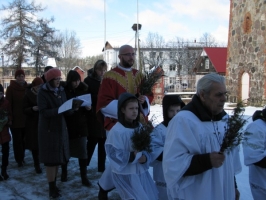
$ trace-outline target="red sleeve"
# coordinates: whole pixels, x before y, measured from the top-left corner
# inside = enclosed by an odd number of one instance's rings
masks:
[[[112,100],[117,99],[116,95],[115,94],[115,88],[113,88],[112,80],[108,78],[103,78],[101,85],[99,89],[98,98],[97,100],[96,113],[98,112],[112,101]]]

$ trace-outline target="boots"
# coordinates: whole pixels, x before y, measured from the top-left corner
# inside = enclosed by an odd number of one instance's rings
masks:
[[[101,184],[97,183],[99,185],[99,189],[98,198],[100,200],[108,200],[108,191],[104,190],[100,185]]]
[[[9,174],[8,176],[6,169],[8,168],[5,166],[1,166],[1,177],[5,180],[7,180],[9,178]],[[0,179],[1,179],[1,178],[0,177]]]
[[[61,182],[67,182],[67,163],[62,165],[61,166],[62,171],[61,178]]]
[[[88,180],[87,175],[87,159],[79,159],[80,172],[82,183],[82,185],[89,187],[92,185],[90,181]]]
[[[58,193],[62,192],[61,191],[56,185],[56,180],[57,180],[55,176],[55,182],[54,180],[55,184],[55,188]]]
[[[61,195],[58,190],[55,184],[55,181],[51,182],[49,182],[49,195],[50,199],[57,199],[61,197]]]
[[[37,174],[43,173],[42,172],[42,168],[41,170],[39,159],[39,155],[38,150],[32,150],[32,155],[34,163],[34,167]]]
[[[37,174],[41,174],[42,172],[42,168],[41,170],[40,164],[36,164],[38,165],[34,165],[35,170]]]

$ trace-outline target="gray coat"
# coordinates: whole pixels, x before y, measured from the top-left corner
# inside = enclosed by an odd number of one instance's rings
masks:
[[[49,90],[45,83],[39,91],[37,99],[39,110],[38,138],[39,144],[39,152],[40,162],[46,164],[52,164],[59,165],[66,162],[70,158],[69,151],[69,145],[67,128],[65,119],[63,114],[58,114],[58,109],[66,100],[66,95],[63,87],[60,87],[57,96],[53,91]]]

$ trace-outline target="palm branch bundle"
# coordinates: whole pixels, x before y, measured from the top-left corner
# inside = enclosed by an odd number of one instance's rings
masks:
[[[139,152],[144,151],[151,152],[151,145],[150,147],[151,139],[151,135],[150,137],[152,130],[153,132],[153,126],[151,121],[148,121],[148,122],[139,127],[135,129],[131,138],[132,143],[132,147],[134,150]]]
[[[247,122],[246,118],[245,120],[243,114],[245,110],[242,102],[239,102],[234,110],[232,116],[228,117],[225,128],[225,134],[221,145],[220,152],[222,153],[228,150],[229,151],[240,144],[244,137],[243,136],[242,128]]]
[[[150,72],[145,71],[143,80],[142,81],[138,88],[139,93],[142,95],[148,95],[152,93],[152,89],[156,82],[162,77],[164,72],[163,71],[161,67],[157,67]]]

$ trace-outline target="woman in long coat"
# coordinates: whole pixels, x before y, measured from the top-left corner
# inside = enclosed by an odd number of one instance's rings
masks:
[[[101,82],[103,75],[107,69],[107,65],[105,61],[101,60],[98,60],[94,65],[92,72],[86,77],[84,81],[88,86],[89,87],[88,91],[91,95],[92,103],[92,110],[89,114],[88,119],[87,125],[88,123],[88,132],[89,130],[88,137],[87,149],[88,155],[88,164],[87,162],[88,166],[90,162],[96,146],[98,143],[98,172],[102,172],[105,170],[105,166],[106,154],[104,145],[106,140],[106,133],[103,126],[103,122],[98,121],[97,118],[96,113],[96,109],[98,94]]]
[[[10,177],[9,176],[7,173],[7,167],[9,163],[9,143],[11,140],[11,136],[9,132],[9,127],[12,123],[12,118],[11,107],[7,99],[5,99],[4,94],[4,89],[2,85],[0,83],[0,144],[2,147],[2,157],[1,170],[0,181],[6,180]]]
[[[70,149],[70,156],[73,157],[78,158],[80,170],[81,180],[83,185],[87,186],[91,186],[90,182],[87,178],[87,147],[86,149],[87,141],[88,130],[87,123],[87,116],[91,109],[91,106],[85,106],[78,109],[74,111],[73,115],[66,116],[66,120],[68,129]],[[66,94],[68,100],[79,96],[87,94],[88,87],[85,83],[81,82],[81,78],[78,72],[73,70],[70,70],[67,76],[67,81],[65,86],[64,86]],[[67,164],[62,167],[62,172],[61,181],[67,181]]]
[[[37,102],[39,109],[39,119],[38,130],[39,150],[40,162],[44,164],[46,168],[46,172],[49,185],[49,191],[50,199],[55,199],[61,196],[59,190],[56,186],[56,175],[57,177],[58,166],[67,163],[69,159],[69,144],[67,128],[65,118],[63,113],[58,114],[58,110],[61,105],[66,101],[66,95],[63,87],[60,86],[61,74],[60,70],[53,68],[45,73],[45,78],[47,82],[42,86],[38,94]]]
[[[24,161],[25,153],[25,123],[26,117],[23,112],[23,100],[26,90],[28,86],[27,82],[25,80],[25,74],[23,70],[22,69],[18,69],[15,73],[15,80],[10,80],[10,85],[7,87],[6,92],[6,99],[8,100],[12,110],[12,125],[10,126],[10,130],[12,135],[13,150],[16,163],[17,161],[18,167],[22,167],[25,163]]]
[[[39,110],[37,104],[37,94],[41,84],[43,84],[43,80],[39,77],[36,77],[32,82],[23,99],[23,111],[26,116],[26,120],[25,127],[26,131],[25,140],[25,148],[31,150],[34,163],[35,170],[37,174],[43,173],[42,172],[40,165],[39,158],[38,135],[38,130]]]

